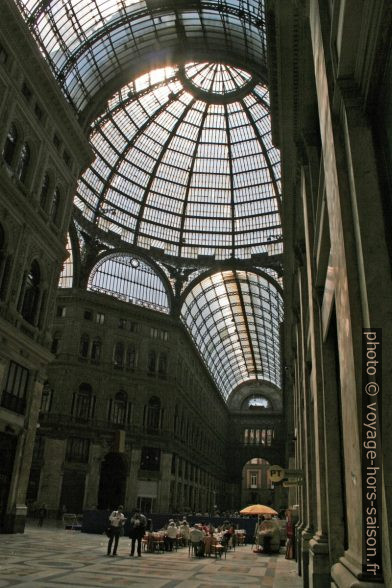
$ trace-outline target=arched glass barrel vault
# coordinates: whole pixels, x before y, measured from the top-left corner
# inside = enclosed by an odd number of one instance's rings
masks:
[[[242,382],[257,379],[280,386],[279,325],[282,319],[282,299],[280,287],[267,274],[282,251],[279,152],[272,146],[266,73],[266,54],[264,2],[256,0],[15,0],[64,93],[89,133],[95,159],[79,180],[75,200],[75,214],[84,231],[105,243],[104,249],[121,246],[123,256],[97,260],[88,288],[105,290],[108,294],[132,297],[128,292],[138,284],[140,294],[149,273],[148,257],[156,259],[169,276],[177,297],[183,289],[181,315],[225,398]],[[115,271],[130,270],[126,257],[145,259],[147,270],[130,286],[115,277]],[[155,286],[138,303],[158,304],[148,297],[157,295],[165,312],[171,305],[163,302],[166,281],[157,273]],[[265,258],[266,274],[251,266],[253,262],[260,268]],[[176,275],[185,280],[179,288]]]
[[[240,270],[217,272],[205,277],[199,282],[185,292],[181,316],[215,380],[225,401],[233,389],[243,382],[254,379],[269,382],[280,388],[281,382],[280,341],[279,330],[283,315],[283,304],[281,291],[274,283],[261,274]]]

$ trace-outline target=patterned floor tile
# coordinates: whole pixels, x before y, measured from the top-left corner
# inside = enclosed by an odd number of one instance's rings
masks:
[[[171,553],[155,554],[144,553],[142,557],[129,558],[129,539],[121,538],[117,557],[106,557],[107,541],[102,535],[93,535],[56,528],[39,528],[29,526],[24,534],[0,536],[0,588],[98,588],[131,586],[150,588],[210,588],[214,586],[257,588],[302,588],[302,580],[296,575],[296,562],[285,560],[283,555],[269,557],[255,553],[247,546],[228,552],[226,559],[205,558],[197,559],[189,557],[187,549],[180,549]]]

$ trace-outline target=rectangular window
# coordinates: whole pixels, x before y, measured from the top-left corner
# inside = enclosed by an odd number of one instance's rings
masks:
[[[250,484],[251,488],[256,488],[257,486],[257,473],[251,473],[250,476]]]
[[[84,310],[84,319],[87,320],[92,320],[93,316],[93,314],[91,310]]]
[[[123,318],[120,318],[118,322],[118,328],[123,329],[125,329],[127,324],[127,320]]]
[[[66,307],[64,306],[57,306],[56,312],[56,316],[60,318],[64,318],[66,315]]]
[[[32,459],[33,462],[42,461],[44,457],[45,438],[37,435],[35,440]]]
[[[160,471],[160,449],[156,448],[144,447],[142,449],[141,456],[140,469],[150,471]]]
[[[96,323],[102,325],[103,325],[105,320],[105,316],[104,313],[101,313],[97,312],[96,317]]]
[[[157,339],[159,334],[159,330],[156,328],[151,327],[150,330],[150,338]]]
[[[161,330],[160,333],[160,339],[164,341],[167,341],[168,339],[168,332],[165,330]]]
[[[25,368],[16,363],[11,361],[10,364],[5,388],[2,395],[1,406],[19,414],[24,414],[26,405],[26,396],[28,381],[29,371]]]
[[[50,387],[48,383],[45,383],[43,387],[41,399],[41,404],[40,411],[43,413],[49,413],[51,409],[52,399],[53,395],[53,391]]]
[[[133,321],[129,321],[129,331],[133,333],[139,332],[138,331],[138,323]]]
[[[67,445],[66,456],[67,461],[79,463],[87,463],[89,458],[89,439],[78,438],[74,437],[70,437],[67,441]]]

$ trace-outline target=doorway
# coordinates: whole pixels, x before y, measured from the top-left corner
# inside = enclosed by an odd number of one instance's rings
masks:
[[[127,468],[127,461],[123,454],[113,452],[106,455],[101,465],[101,470],[98,497],[98,509],[106,510],[108,509],[112,510],[116,508],[121,504],[124,504],[126,488]]]

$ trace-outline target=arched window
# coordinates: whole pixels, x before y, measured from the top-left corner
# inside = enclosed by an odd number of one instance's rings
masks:
[[[39,289],[40,279],[40,270],[37,262],[33,261],[29,271],[25,278],[24,285],[22,289],[22,295],[23,297],[21,305],[21,314],[25,320],[33,324],[36,316],[39,301],[40,287]]]
[[[58,224],[58,220],[60,205],[60,191],[58,187],[56,187],[53,193],[52,199],[50,207],[49,215],[52,221],[56,224]]]
[[[137,354],[136,347],[136,346],[132,344],[130,345],[129,345],[127,349],[126,364],[127,369],[135,369],[136,365]]]
[[[91,350],[91,361],[98,363],[100,362],[101,355],[102,343],[100,338],[97,338],[93,340]]]
[[[50,184],[50,179],[49,174],[45,174],[42,185],[41,189],[40,200],[40,205],[42,209],[46,209],[47,203]]]
[[[90,343],[89,337],[87,334],[83,334],[80,339],[79,352],[80,357],[85,358],[89,357],[88,356],[89,350],[89,341]]]
[[[87,419],[91,418],[93,415],[93,406],[92,389],[90,385],[83,382],[79,387],[79,391],[75,394],[74,398],[73,415],[78,418]]]
[[[150,373],[155,373],[156,369],[156,353],[154,350],[150,350],[148,354],[148,360],[147,364],[148,370]]]
[[[140,258],[132,257],[130,255],[114,253],[101,260],[96,264],[91,273],[88,284],[88,290],[98,291],[115,297],[121,300],[150,308],[166,313],[170,311],[168,295],[161,276],[158,274],[156,269],[148,264]]]
[[[116,395],[114,400],[111,403],[109,419],[112,423],[121,425],[125,425],[127,418],[127,396],[125,392],[120,390]]]
[[[269,400],[265,397],[260,395],[261,396],[254,396],[248,400],[247,405],[248,403],[248,408],[252,410],[255,409],[266,409],[271,408],[271,404]]]
[[[8,132],[4,146],[3,152],[3,156],[4,160],[8,165],[12,165],[15,153],[17,141],[18,136],[16,128],[14,124],[12,124]]]
[[[159,398],[154,396],[150,398],[147,408],[147,414],[146,425],[148,429],[153,430],[158,430],[160,427],[161,405]]]
[[[124,367],[124,344],[121,342],[117,342],[114,347],[113,360],[114,366],[121,369]]]
[[[17,178],[22,182],[25,183],[26,178],[30,161],[30,149],[27,143],[24,143],[21,149],[20,156],[16,173]]]

